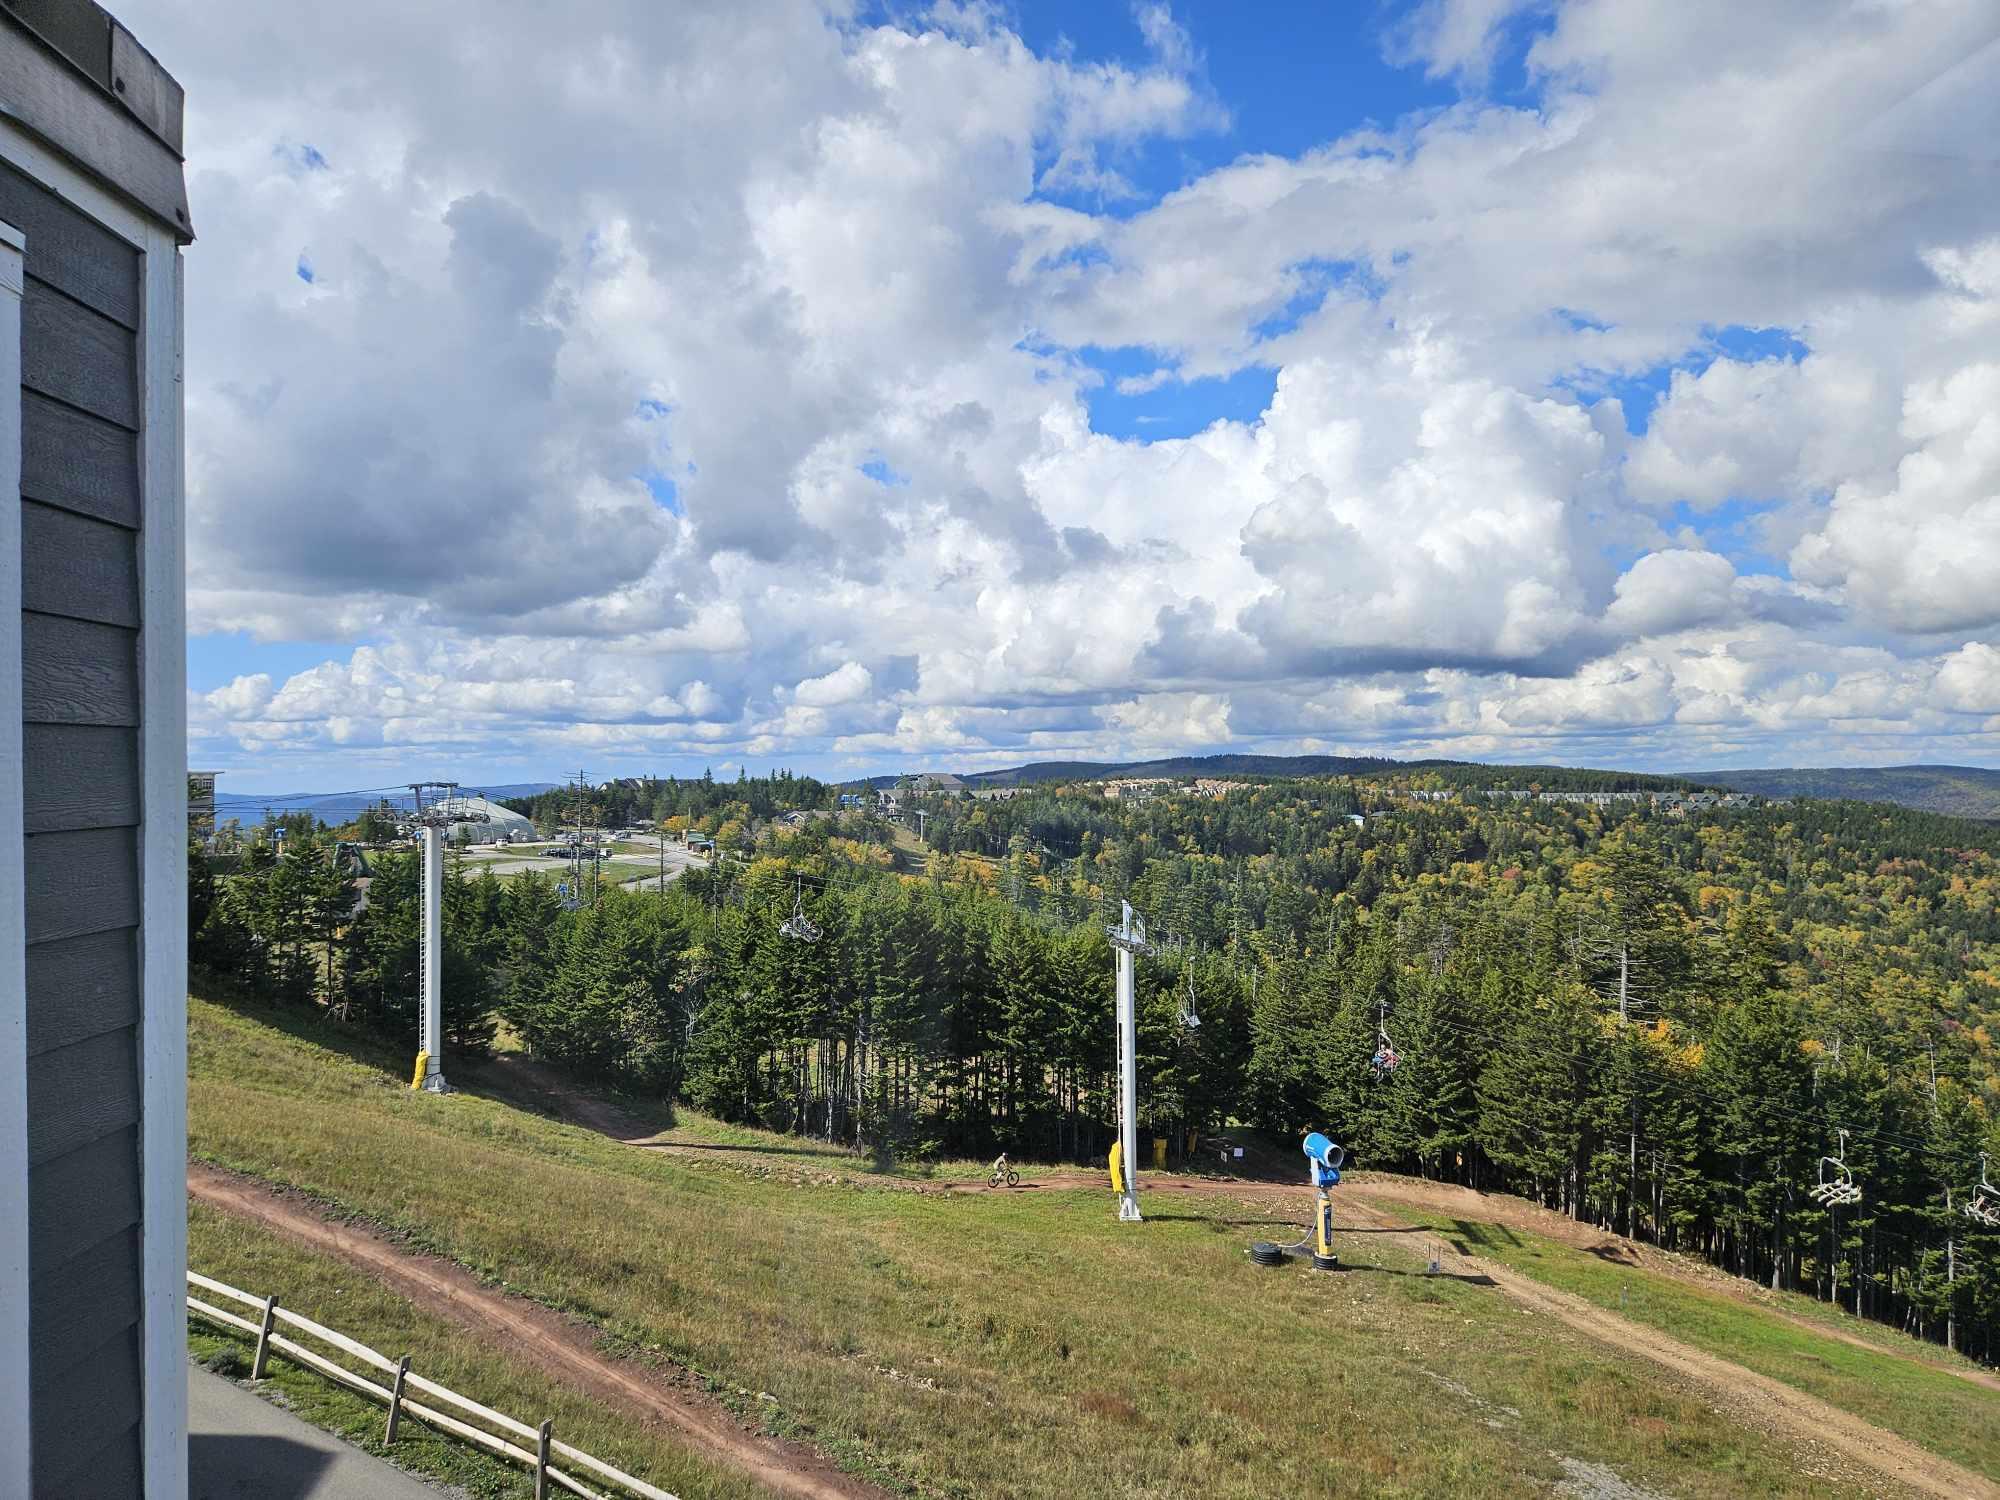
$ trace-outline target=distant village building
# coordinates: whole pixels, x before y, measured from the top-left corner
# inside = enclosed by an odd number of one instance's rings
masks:
[[[457,844],[486,844],[528,842],[538,837],[535,828],[528,818],[484,797],[469,795],[445,799],[438,805],[448,813],[464,815],[462,820],[452,822],[446,830],[446,842]]]
[[[1670,817],[1683,818],[1691,813],[1779,804],[1781,800],[1737,792],[1652,790],[1589,791],[1467,787],[1462,793],[1519,802],[1532,800],[1578,806],[1606,808],[1644,803],[1664,812]],[[1428,789],[1408,790],[1389,788],[1387,794],[1421,801],[1448,802],[1460,795],[1461,791]]]
[[[1108,798],[1116,800],[1149,800],[1156,797],[1173,784],[1171,778],[1136,778],[1102,782],[1103,794]]]
[[[206,843],[214,837],[216,812],[215,789],[218,772],[189,771],[187,775],[188,821],[190,836]]]
[[[950,773],[918,773],[900,777],[894,787],[882,789],[877,794],[878,808],[889,811],[899,811],[906,800],[912,797],[936,795],[958,796],[962,797],[972,795],[970,789],[962,778]]]

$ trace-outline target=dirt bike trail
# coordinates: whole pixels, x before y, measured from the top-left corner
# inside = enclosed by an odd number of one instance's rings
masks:
[[[1461,1186],[1386,1175],[1360,1174],[1350,1180],[1349,1189],[1377,1203],[1388,1202],[1531,1232],[1615,1263],[1667,1276],[1709,1293],[1724,1296],[1818,1336],[1828,1338],[1883,1356],[1942,1372],[1985,1389],[2000,1392],[2000,1373],[1942,1359],[1929,1359],[1789,1311],[1767,1299],[1756,1284],[1707,1265],[1663,1252],[1652,1245],[1573,1219],[1520,1198],[1479,1193]]]
[[[1808,1450],[1832,1450],[1846,1465],[1882,1476],[1914,1492],[1944,1500],[1978,1497],[2000,1500],[2000,1485],[1869,1422],[1787,1384],[1681,1342],[1574,1295],[1551,1288],[1487,1259],[1449,1252],[1454,1273],[1484,1276],[1515,1301],[1622,1353],[1647,1359],[1697,1388],[1733,1416]],[[1437,1237],[1428,1230],[1397,1231],[1393,1215],[1361,1195],[1344,1197],[1345,1219],[1358,1219],[1399,1239],[1421,1258]]]
[[[605,1355],[597,1349],[593,1329],[541,1305],[488,1288],[461,1267],[402,1248],[366,1230],[330,1221],[296,1197],[206,1165],[189,1163],[188,1192],[203,1203],[250,1220],[317,1251],[333,1254],[472,1334],[505,1343],[508,1351],[552,1376],[648,1424],[666,1427],[703,1457],[748,1475],[773,1493],[802,1500],[886,1500],[890,1493],[845,1473],[809,1447],[748,1431],[722,1404],[643,1365]]]

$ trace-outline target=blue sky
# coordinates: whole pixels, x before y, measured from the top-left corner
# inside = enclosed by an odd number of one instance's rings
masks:
[[[321,64],[305,85],[259,67],[254,0],[135,0],[134,21],[187,86],[200,241],[189,256],[190,752],[245,790],[368,785],[419,774],[490,780],[788,764],[825,773],[1242,748],[1675,766],[2000,759],[2000,565],[1978,520],[1994,489],[1975,430],[2000,400],[1986,319],[2000,304],[2000,215],[1973,150],[2000,90],[2000,17],[1980,0],[1860,17],[1790,0],[1747,11],[1614,0],[864,2],[826,23],[791,0],[658,7],[641,27],[614,0],[501,0],[492,64],[518,91],[464,130],[481,85],[428,86],[477,12],[455,0],[413,13],[394,56],[362,44],[336,14],[301,13],[291,41]],[[610,27],[631,63],[584,97],[558,82],[594,67]]]
[[[1118,167],[1147,197],[1115,209],[1127,213],[1242,155],[1262,153],[1296,157],[1371,122],[1387,126],[1410,111],[1447,105],[1457,94],[1450,85],[1425,79],[1421,68],[1392,66],[1384,60],[1384,44],[1399,22],[1399,11],[1368,0],[1307,4],[1284,0],[1198,0],[1173,6],[1173,15],[1188,31],[1201,57],[1195,78],[1205,81],[1230,118],[1226,128],[1202,131],[1183,139],[1151,142],[1117,160]],[[1114,4],[1078,4],[1044,0],[1017,6],[1022,38],[1039,51],[1054,52],[1066,43],[1082,59],[1124,62],[1137,68],[1149,60],[1145,40],[1130,10]]]
[[[1410,111],[1449,104],[1456,90],[1425,78],[1420,67],[1394,67],[1383,59],[1385,28],[1394,25],[1395,13],[1371,2],[1305,5],[1274,0],[1202,0],[1173,7],[1202,52],[1198,75],[1229,115],[1227,125],[1172,140],[1154,140],[1112,155],[1113,164],[1142,194],[1132,200],[1084,203],[1090,210],[1131,214],[1211,170],[1247,154],[1299,155],[1371,122],[1388,124]],[[1253,421],[1269,402],[1276,371],[1254,365],[1230,376],[1168,382],[1144,395],[1122,396],[1113,388],[1118,377],[1151,372],[1163,361],[1138,349],[1078,350],[1078,358],[1107,377],[1087,395],[1093,430],[1142,442],[1189,435],[1217,420]],[[1043,2],[1013,6],[1021,37],[1040,53],[1067,51],[1078,60],[1146,65],[1149,51],[1132,11],[1118,4]],[[237,630],[190,638],[190,689],[206,692],[246,673],[264,672],[281,679],[364,641],[261,642]],[[639,474],[660,505],[679,508],[673,478],[655,468]],[[326,163],[316,147],[299,144],[295,159],[321,171]],[[312,258],[302,249],[293,268],[302,281],[312,281]],[[669,415],[660,402],[641,402],[648,421]]]

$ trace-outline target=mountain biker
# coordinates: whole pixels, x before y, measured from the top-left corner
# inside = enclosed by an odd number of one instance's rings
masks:
[[[1008,1158],[1006,1153],[1002,1151],[993,1164],[991,1178],[995,1182],[1005,1182],[1008,1170]]]

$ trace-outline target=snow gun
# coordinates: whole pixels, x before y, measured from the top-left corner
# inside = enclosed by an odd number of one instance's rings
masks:
[[[1324,1270],[1337,1269],[1338,1262],[1332,1243],[1332,1214],[1329,1190],[1340,1182],[1345,1158],[1344,1148],[1319,1131],[1305,1136],[1301,1147],[1309,1162],[1309,1181],[1315,1192],[1315,1211],[1313,1228],[1295,1244],[1282,1245],[1261,1241],[1253,1242],[1250,1251],[1251,1259],[1259,1265],[1272,1266],[1282,1264],[1286,1256],[1310,1256],[1314,1268]]]
[[[1301,1147],[1309,1162],[1310,1180],[1315,1192],[1315,1242],[1311,1261],[1316,1269],[1334,1269],[1338,1259],[1332,1247],[1332,1215],[1329,1189],[1339,1183],[1345,1158],[1344,1148],[1319,1132],[1311,1132],[1305,1138]]]

